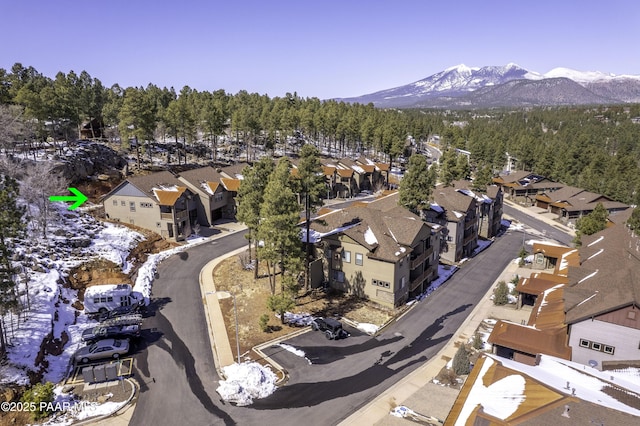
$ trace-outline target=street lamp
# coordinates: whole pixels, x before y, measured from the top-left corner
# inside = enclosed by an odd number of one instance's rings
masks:
[[[238,329],[238,320],[237,311],[236,298],[235,294],[227,291],[215,291],[218,299],[225,299],[231,297],[233,298],[234,311],[235,319],[235,326],[237,357],[237,361],[239,365],[241,363],[240,358],[239,336]]]

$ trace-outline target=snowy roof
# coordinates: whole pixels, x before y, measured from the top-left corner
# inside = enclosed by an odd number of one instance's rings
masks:
[[[640,414],[640,385],[630,377],[623,374],[611,372],[601,372],[590,367],[546,355],[541,356],[539,365],[531,366],[493,355],[479,358],[463,387],[447,419],[447,423],[456,425],[500,423],[517,424],[589,424],[593,423],[602,424],[637,424]]]

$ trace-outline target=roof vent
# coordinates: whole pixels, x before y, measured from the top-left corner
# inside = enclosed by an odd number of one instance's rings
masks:
[[[565,405],[564,408],[564,410],[561,416],[563,417],[570,418],[569,414],[570,408],[568,405]]]

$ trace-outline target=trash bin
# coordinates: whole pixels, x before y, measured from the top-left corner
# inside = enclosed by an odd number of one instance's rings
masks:
[[[105,369],[106,375],[106,379],[109,381],[115,380],[118,378],[117,371],[117,367],[118,367],[117,363],[113,363],[106,365]]]
[[[81,372],[83,380],[86,383],[90,383],[94,382],[94,379],[93,366],[87,366],[83,368]]]
[[[106,381],[106,378],[105,365],[101,365],[97,366],[94,366],[93,371],[95,382],[102,382]]]

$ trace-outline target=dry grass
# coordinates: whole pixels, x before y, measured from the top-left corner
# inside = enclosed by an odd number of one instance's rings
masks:
[[[244,270],[238,256],[234,256],[220,263],[214,271],[214,282],[217,290],[228,291],[236,295],[238,323],[238,331],[241,353],[248,353],[254,346],[295,331],[295,328],[281,324],[280,320],[267,308],[267,301],[271,293],[267,276],[255,279],[253,270]],[[335,315],[359,322],[375,324],[380,326],[395,315],[395,311],[376,306],[368,301],[338,294],[334,295],[312,292],[296,298],[296,306],[292,311],[298,313],[306,313],[322,316],[331,316]],[[232,298],[219,300],[225,322],[232,349],[236,348],[234,307]],[[260,329],[259,320],[263,314],[269,314],[270,332],[264,332]],[[266,268],[261,266],[260,273],[266,275]],[[280,288],[279,277],[276,285],[278,292]]]

